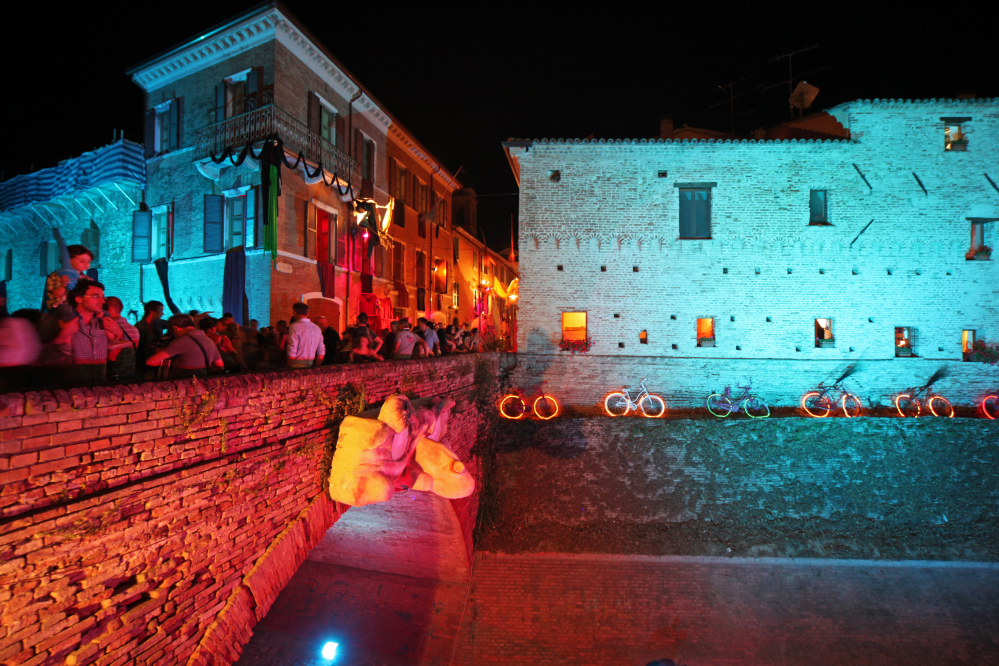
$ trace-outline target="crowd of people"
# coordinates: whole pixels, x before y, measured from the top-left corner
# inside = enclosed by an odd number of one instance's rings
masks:
[[[0,391],[77,386],[109,382],[204,377],[214,374],[304,368],[341,363],[412,359],[486,350],[487,344],[477,329],[454,320],[450,327],[419,317],[414,328],[408,318],[401,318],[380,331],[371,330],[367,314],[362,313],[342,334],[321,315],[311,320],[307,303],[294,303],[289,321],[282,320],[261,329],[256,319],[239,326],[230,312],[217,319],[204,312],[178,313],[164,319],[164,304],[154,299],[144,304],[143,314],[133,325],[122,313],[124,305],[116,296],[106,296],[104,284],[85,276],[93,255],[84,246],[72,245],[67,248],[72,269],[55,272],[47,279],[42,309],[21,310],[0,318]],[[0,313],[6,313],[5,303],[0,302]]]

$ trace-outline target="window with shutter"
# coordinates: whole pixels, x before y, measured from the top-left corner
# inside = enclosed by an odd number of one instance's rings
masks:
[[[147,263],[152,261],[152,211],[133,211],[133,218],[132,245],[132,263]]]
[[[456,279],[452,284],[452,307],[456,309],[459,308],[459,285]]]
[[[145,114],[143,139],[144,141],[144,154],[145,158],[150,158],[156,155],[156,111],[153,109],[148,109]]]
[[[168,113],[169,123],[170,128],[166,145],[168,150],[176,150],[179,146],[180,118],[180,104],[178,99],[175,99],[170,102]]]
[[[168,258],[168,211],[165,209],[153,212],[153,222],[152,227],[153,235],[151,245],[154,250],[150,260],[154,260],[160,258]]]
[[[405,283],[404,266],[404,245],[399,242],[395,242],[393,249],[393,280]]]
[[[251,69],[246,78],[245,101],[244,106],[247,111],[253,110],[262,106],[260,98],[260,90],[262,86],[263,72],[261,67]]]
[[[453,249],[453,259],[457,266],[459,259],[459,239],[457,235],[454,235],[452,239]]]
[[[710,199],[711,189],[680,189],[680,224],[679,234],[680,238],[697,239],[705,239],[710,238]]]
[[[317,250],[316,255],[316,259],[324,262],[330,262],[329,231],[329,213],[322,209],[318,209],[316,215],[316,233],[317,237],[316,244]]]
[[[417,250],[415,253],[415,274],[416,286],[422,288],[426,286],[426,259],[425,254],[421,251]]]
[[[217,254],[224,252],[224,214],[225,198],[220,195],[204,195],[204,231],[203,252],[210,254]]]
[[[809,209],[809,224],[825,225],[828,224],[826,198],[827,192],[824,190],[810,190]]]
[[[321,125],[322,107],[317,94],[311,91],[308,94],[308,129],[315,135],[319,135],[321,130]]]
[[[4,281],[8,282],[12,280],[13,249],[9,247],[0,257],[0,281]]]
[[[228,242],[225,250],[242,246],[245,248],[245,209],[246,195],[231,197],[227,199],[228,215]]]
[[[256,242],[260,235],[257,228],[258,221],[257,218],[259,188],[255,186],[248,191],[246,197],[246,242],[245,247],[248,249],[256,247]]]
[[[215,122],[223,122],[226,118],[226,85],[224,81],[216,86],[215,103]]]
[[[347,247],[348,249],[347,236],[348,232],[347,225],[347,216],[337,216],[335,223],[336,231],[336,264],[342,268],[347,268]]]

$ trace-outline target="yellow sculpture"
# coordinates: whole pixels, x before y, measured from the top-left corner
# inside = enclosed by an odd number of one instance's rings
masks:
[[[451,399],[434,398],[427,407],[413,405],[406,396],[394,395],[387,398],[376,419],[350,415],[342,421],[330,472],[329,485],[331,499],[356,507],[390,500],[396,490],[408,489],[429,492],[451,499],[466,497],[474,491],[474,478],[449,447],[441,441],[447,434],[450,411],[456,403]]]

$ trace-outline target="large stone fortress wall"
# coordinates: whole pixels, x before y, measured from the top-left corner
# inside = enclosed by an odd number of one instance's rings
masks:
[[[586,310],[594,345],[589,357],[685,359],[710,371],[748,365],[741,360],[774,359],[811,364],[873,359],[916,368],[924,361],[962,361],[962,330],[974,328],[979,339],[999,340],[997,261],[967,261],[972,223],[967,218],[999,218],[999,100],[857,101],[831,110],[852,136],[841,141],[539,141],[515,151],[520,166],[521,204],[520,216],[521,278],[518,349],[530,355],[565,355],[557,350],[562,311]],[[710,240],[679,240],[679,183],[712,183]],[[970,140],[965,152],[944,151],[944,117],[971,117],[961,126]],[[830,226],[809,226],[809,193],[813,189],[827,190]],[[917,358],[894,359],[894,327],[913,326]],[[835,348],[814,347],[815,318],[832,318]],[[713,318],[716,347],[697,347],[696,318]],[[993,223],[985,224],[985,243],[994,247],[998,238]],[[640,343],[640,332],[647,331],[648,344]],[[914,375],[932,374],[921,367]]]

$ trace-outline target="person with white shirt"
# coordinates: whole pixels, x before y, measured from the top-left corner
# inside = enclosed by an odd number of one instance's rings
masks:
[[[322,365],[326,350],[321,329],[308,319],[309,307],[306,303],[295,303],[292,308],[296,318],[289,328],[286,347],[287,366],[291,368],[305,368]]]

